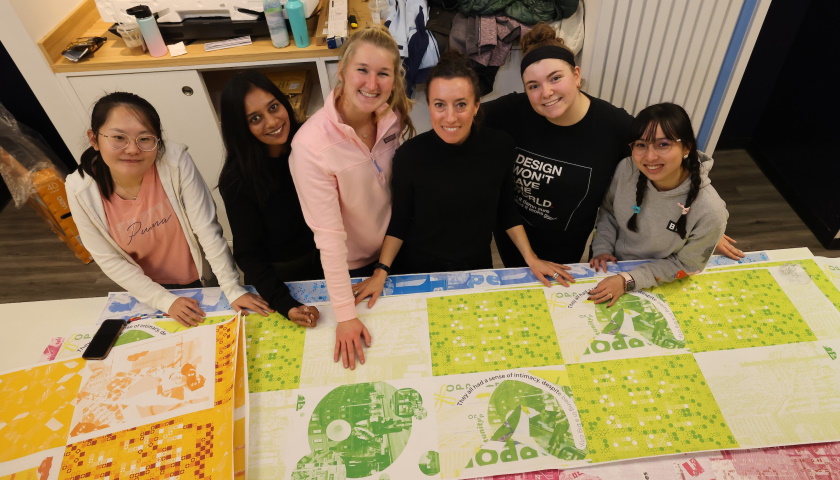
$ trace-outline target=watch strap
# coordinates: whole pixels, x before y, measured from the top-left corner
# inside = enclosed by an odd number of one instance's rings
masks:
[[[630,273],[624,272],[619,272],[619,274],[624,280],[625,288],[625,292],[635,290],[635,281]]]
[[[387,275],[391,275],[390,274],[391,267],[383,263],[376,263],[373,268],[373,270],[380,269],[381,269],[386,272]]]

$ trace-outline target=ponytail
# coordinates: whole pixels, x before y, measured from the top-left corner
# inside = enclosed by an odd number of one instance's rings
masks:
[[[92,146],[83,152],[80,158],[80,165],[79,170],[81,178],[86,174],[91,176],[97,184],[104,199],[109,199],[114,191],[113,185],[113,181],[110,170],[103,160],[99,151]]]

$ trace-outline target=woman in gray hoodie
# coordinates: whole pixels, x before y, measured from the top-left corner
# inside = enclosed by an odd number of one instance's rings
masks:
[[[631,156],[620,162],[599,211],[590,265],[596,269],[602,268],[606,271],[607,262],[620,260],[655,259],[626,272],[608,277],[591,290],[589,299],[597,303],[609,302],[610,307],[625,291],[652,287],[703,271],[724,231],[728,217],[725,203],[711,185],[708,175],[713,163],[711,157],[699,151],[689,117],[683,108],[670,102],[647,107],[638,114],[631,127],[636,140],[631,143]]]

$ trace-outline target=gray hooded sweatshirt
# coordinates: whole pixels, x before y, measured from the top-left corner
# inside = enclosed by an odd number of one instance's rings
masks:
[[[708,174],[714,162],[712,158],[700,151],[701,188],[686,217],[686,239],[681,239],[674,226],[682,214],[682,209],[677,203],[684,204],[690,188],[690,178],[673,190],[660,192],[649,181],[637,220],[637,232],[630,231],[626,225],[633,213],[632,208],[635,204],[637,179],[640,173],[629,156],[620,162],[599,211],[595,237],[592,244],[592,255],[611,254],[620,260],[649,259],[654,261],[639,266],[630,271],[639,289],[663,284],[703,270],[724,232],[728,216],[725,203],[711,185]]]

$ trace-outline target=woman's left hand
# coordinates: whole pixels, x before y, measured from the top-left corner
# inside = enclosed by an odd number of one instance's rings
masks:
[[[611,307],[625,292],[625,282],[623,277],[619,275],[613,275],[604,279],[594,288],[590,290],[588,300],[590,300],[597,304],[608,302],[610,303],[606,307]]]
[[[265,317],[274,312],[263,298],[258,295],[247,293],[234,300],[231,304],[232,309],[236,311],[245,310],[249,310],[253,312],[258,313]]]
[[[551,287],[551,281],[555,280],[562,285],[566,287],[575,282],[574,278],[568,271],[570,267],[563,265],[541,260],[535,257],[532,261],[527,262],[533,274],[547,287]]]

